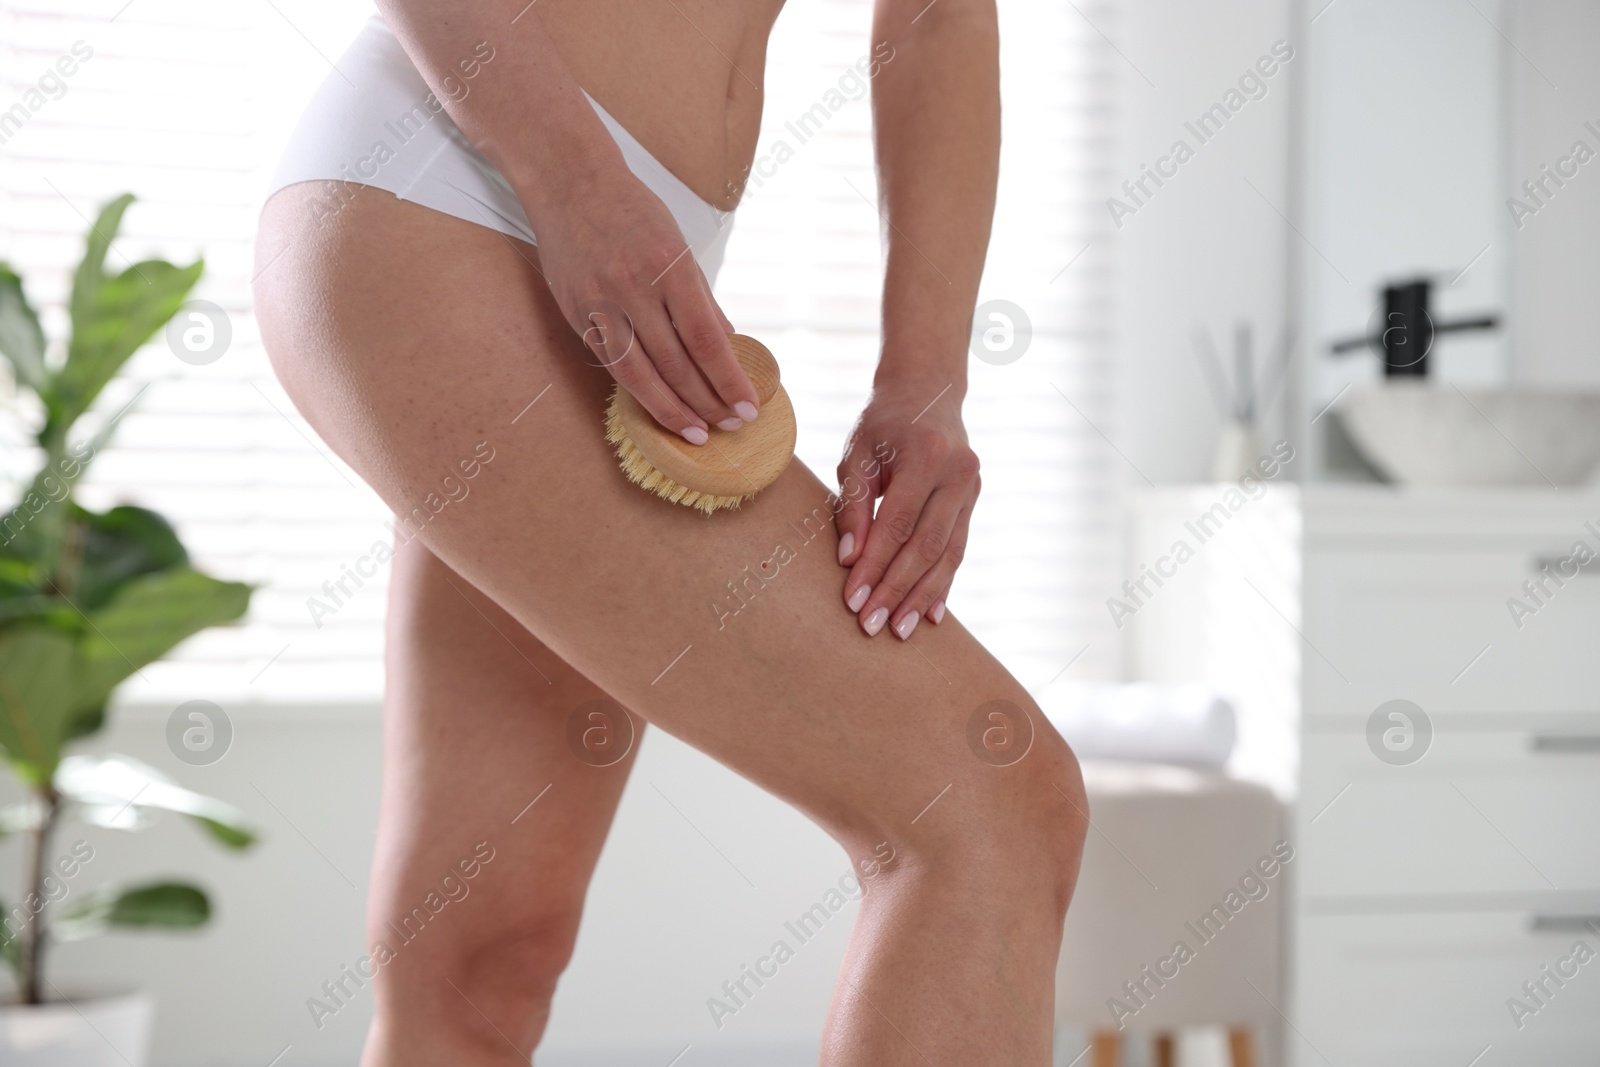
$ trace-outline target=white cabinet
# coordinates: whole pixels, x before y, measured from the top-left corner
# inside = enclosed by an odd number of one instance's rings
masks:
[[[1435,731],[1427,754],[1415,764],[1394,767],[1375,758],[1359,725],[1310,729],[1305,734],[1298,830],[1305,843],[1300,859],[1301,895],[1310,905],[1336,907],[1407,898],[1408,906],[1429,902],[1451,907],[1491,897],[1528,904],[1600,886],[1600,748],[1582,748],[1600,743],[1600,715],[1571,717],[1537,716],[1538,723],[1521,727],[1498,720],[1480,728],[1472,719],[1435,715]]]
[[[1366,697],[1379,691],[1412,699],[1430,711],[1600,710],[1600,567],[1572,568],[1572,576],[1563,578],[1556,567],[1547,575],[1538,568],[1572,546],[1571,531],[1564,547],[1555,543],[1559,532],[1530,529],[1520,547],[1475,541],[1468,531],[1440,529],[1438,546],[1426,550],[1404,540],[1392,548],[1344,547],[1329,541],[1309,545],[1304,573],[1306,710],[1313,714],[1371,711]],[[1543,581],[1542,605],[1535,605],[1523,584]],[[1600,537],[1590,536],[1591,547],[1600,552]]]
[[[1133,621],[1128,642],[1135,676],[1166,680],[1208,680],[1225,692],[1258,693],[1289,678],[1298,747],[1276,756],[1291,767],[1297,859],[1288,943],[1287,1059],[1296,1067],[1440,1064],[1449,1067],[1592,1067],[1600,1053],[1600,564],[1578,565],[1589,552],[1600,556],[1600,496],[1552,491],[1403,491],[1379,488],[1274,489],[1253,522],[1225,532],[1241,544],[1196,557],[1186,574]],[[1158,532],[1202,490],[1153,493],[1135,502],[1132,551],[1161,538]],[[1261,656],[1273,621],[1293,642]],[[1411,702],[1407,721],[1374,714],[1395,700]],[[1274,721],[1258,707],[1241,726]],[[1254,543],[1278,535],[1287,545]]]
[[[1512,996],[1528,1001],[1521,983],[1538,979],[1566,958],[1580,934],[1531,930],[1526,912],[1518,909],[1406,911],[1398,909],[1364,914],[1302,913],[1298,922],[1295,1026],[1302,1036],[1291,1034],[1288,1044],[1294,1064],[1346,1067],[1468,1067],[1558,1067],[1593,1064],[1600,1047],[1600,958],[1567,967],[1577,972],[1560,987],[1545,979],[1552,993],[1536,1013],[1513,1015],[1506,1003]]]

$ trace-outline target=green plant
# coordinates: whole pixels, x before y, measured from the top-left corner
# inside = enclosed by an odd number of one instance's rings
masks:
[[[122,756],[63,756],[66,744],[101,729],[109,696],[120,682],[202,629],[239,619],[249,606],[250,586],[216,580],[194,569],[172,527],[153,511],[122,505],[98,514],[79,505],[72,494],[89,461],[108,442],[115,419],[88,437],[73,429],[129,358],[174,316],[203,271],[203,262],[181,267],[159,260],[140,262],[117,274],[107,273],[104,262],[132,195],[109,202],[91,227],[69,297],[70,338],[50,347],[16,272],[0,262],[0,353],[8,359],[20,394],[25,388],[37,398],[40,416],[35,435],[44,463],[14,508],[0,515],[0,749],[30,798],[0,814],[0,834],[29,834],[29,861],[22,903],[13,911],[0,902],[0,954],[12,965],[23,1001],[41,1003],[41,962],[47,938],[74,939],[115,927],[194,927],[207,921],[211,905],[203,892],[190,884],[167,882],[102,889],[45,914],[63,882],[50,871],[52,834],[67,817],[103,827],[139,829],[161,809],[189,815],[215,839],[232,848],[247,848],[256,836],[241,812],[177,786],[152,768]],[[72,860],[62,857],[56,869],[64,875]]]

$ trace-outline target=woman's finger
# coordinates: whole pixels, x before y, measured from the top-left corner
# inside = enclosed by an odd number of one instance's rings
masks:
[[[947,612],[946,600],[953,583],[953,573],[963,559],[969,534],[970,518],[981,492],[982,484],[981,476],[974,476],[971,500],[958,521],[957,531],[952,538],[952,544],[959,542],[960,550],[951,557],[950,564],[951,574],[942,585],[938,585],[931,598],[931,603],[925,616],[935,625],[942,624]]]
[[[972,506],[970,501],[959,513],[942,556],[937,563],[922,576],[890,616],[890,629],[903,640],[908,639],[924,617],[936,625],[943,621],[944,605],[953,581],[953,577],[963,558],[968,540]]]
[[[703,428],[709,424],[725,422],[733,414],[716,395],[683,345],[665,307],[658,305],[652,309],[635,315],[635,325],[639,344],[660,378],[673,393],[675,399],[686,407],[697,425]]]
[[[857,562],[865,548],[868,533],[872,524],[874,503],[882,491],[884,468],[878,460],[867,452],[863,443],[853,445],[837,468],[841,506],[835,517],[836,529],[839,535],[838,560],[841,565],[850,566]],[[866,594],[861,592],[859,602],[852,603],[860,587],[847,584],[844,594],[848,606],[855,612],[864,601]]]
[[[906,631],[898,635],[905,639],[917,622],[903,609],[908,596],[919,581],[941,561],[952,541],[952,533],[962,510],[969,502],[965,487],[944,485],[935,489],[922,504],[912,535],[899,545],[859,614],[862,627],[870,635],[875,635],[894,614]],[[892,485],[885,503],[893,493]]]
[[[726,322],[709,293],[702,288],[698,274],[685,273],[680,281],[666,287],[666,306],[681,345],[718,403],[717,411],[706,417],[719,422],[728,418],[751,420],[757,417],[759,401],[755,388],[734,355],[725,326]]]
[[[916,532],[923,512],[937,484],[931,469],[923,464],[903,461],[888,472],[880,502],[868,532],[864,549],[854,565],[846,583],[851,592],[847,604],[870,635],[881,629],[887,617],[887,609],[898,605],[898,598],[890,603],[887,594],[880,594],[879,587],[890,565]]]
[[[608,367],[618,384],[630,393],[659,424],[695,445],[704,445],[709,438],[705,425],[690,408],[661,377],[642,345],[636,343],[628,353]]]

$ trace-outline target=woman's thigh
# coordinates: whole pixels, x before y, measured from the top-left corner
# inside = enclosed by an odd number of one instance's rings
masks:
[[[567,326],[538,273],[536,251],[488,230],[367,190],[323,229],[314,225],[304,200],[315,191],[300,185],[280,192],[264,211],[256,295],[263,336],[285,389],[313,426],[451,568],[488,594],[555,653],[631,709],[807,812],[855,853],[888,839],[911,847],[955,824],[968,828],[1049,805],[1069,820],[1080,796],[1071,755],[1012,676],[954,619],[919,628],[910,641],[866,637],[844,605],[828,489],[798,460],[753,502],[710,517],[666,502],[626,482],[604,437],[601,417],[611,383]],[[1015,707],[1033,733],[1028,756],[1008,766],[977,742],[997,700]],[[949,815],[914,820],[940,796]],[[807,358],[805,352],[779,351],[783,363]]]

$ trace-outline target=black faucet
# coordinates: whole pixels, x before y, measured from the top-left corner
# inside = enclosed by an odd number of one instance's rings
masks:
[[[1491,314],[1443,323],[1435,322],[1429,311],[1431,280],[1422,278],[1385,286],[1383,290],[1383,315],[1377,332],[1371,335],[1349,338],[1333,343],[1330,347],[1334,354],[1370,347],[1383,355],[1385,377],[1426,376],[1428,372],[1428,357],[1437,334],[1498,328],[1498,316]]]

